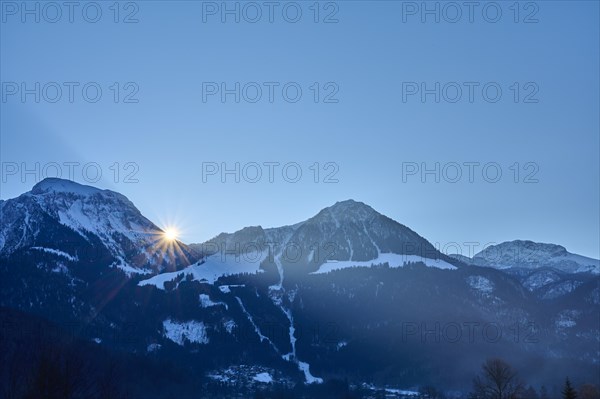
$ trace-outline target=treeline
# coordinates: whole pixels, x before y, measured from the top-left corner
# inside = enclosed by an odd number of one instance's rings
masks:
[[[473,382],[473,390],[469,395],[468,399],[600,399],[600,387],[591,383],[585,383],[580,385],[579,390],[574,387],[569,377],[565,378],[564,386],[560,392],[553,392],[549,393],[546,387],[542,386],[537,390],[523,381],[513,367],[503,360],[498,358],[489,359],[482,365],[480,374],[476,376]],[[435,397],[431,399],[442,399]]]
[[[180,366],[177,362],[109,349],[98,343],[79,338],[54,324],[38,317],[11,309],[0,307],[0,399],[122,399],[155,398],[179,398],[201,388],[201,384],[184,368]]]

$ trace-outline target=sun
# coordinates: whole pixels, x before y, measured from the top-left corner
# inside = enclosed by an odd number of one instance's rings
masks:
[[[177,229],[176,229],[172,227],[168,227],[170,228],[165,228],[164,233],[163,232],[164,238],[168,241],[176,241],[179,235]]]

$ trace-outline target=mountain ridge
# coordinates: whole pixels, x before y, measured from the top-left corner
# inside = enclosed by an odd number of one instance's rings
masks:
[[[101,249],[111,258],[110,266],[118,268],[127,274],[149,274],[166,269],[175,264],[190,264],[183,259],[190,255],[183,244],[178,243],[178,249],[168,248],[162,238],[164,232],[141,213],[127,197],[117,192],[84,185],[72,181],[56,178],[47,178],[33,186],[32,190],[14,198],[4,201],[0,205],[0,214],[2,221],[0,228],[0,256],[7,256],[15,252],[33,247],[40,247],[59,251],[74,256],[74,252],[97,252]]]
[[[364,262],[375,261],[383,254],[393,254],[419,256],[424,259],[438,259],[452,264],[457,261],[439,252],[430,242],[408,227],[378,212],[370,206],[362,202],[350,199],[341,201],[320,210],[313,216],[303,221],[290,225],[265,229],[260,226],[248,226],[231,233],[222,233],[201,244],[189,244],[196,250],[210,255],[220,252],[235,252],[242,253],[267,248],[274,259],[280,274],[285,269],[293,274],[314,272],[326,262]]]
[[[502,269],[520,268],[530,270],[534,270],[546,267],[569,273],[600,273],[600,260],[569,252],[563,245],[518,239],[488,246],[470,258],[466,256],[455,254],[451,256],[465,263]]]
[[[307,219],[294,224],[276,227],[248,226],[231,233],[224,232],[203,243],[179,244],[191,253],[201,252],[210,253],[224,249],[220,245],[217,250],[214,244],[224,245],[225,250],[235,250],[236,245],[272,246],[275,255],[282,254],[286,246],[297,246],[301,252],[294,263],[305,262],[347,261],[364,262],[377,259],[381,253],[392,253],[442,259],[452,264],[456,262],[491,267],[499,269],[552,267],[565,272],[574,273],[586,272],[600,273],[600,261],[570,252],[562,245],[518,239],[491,245],[470,258],[454,254],[447,256],[436,249],[430,242],[408,227],[378,212],[368,204],[352,199],[338,201],[322,209]],[[47,223],[37,212],[41,212],[65,227],[70,228],[85,238],[89,232],[101,237],[101,241],[117,255],[124,259],[124,253],[110,235],[119,234],[131,242],[142,242],[142,246],[152,248],[160,238],[162,230],[144,216],[127,197],[117,192],[58,178],[47,178],[33,185],[31,190],[11,199],[0,201],[0,213],[3,222],[0,231],[0,255],[8,253],[28,244],[35,246],[35,234],[30,227]],[[18,227],[20,234],[12,243],[6,233],[6,229],[18,221],[23,225]],[[104,210],[98,213],[92,224],[86,210],[104,206]],[[110,222],[100,223],[101,217],[106,218]]]

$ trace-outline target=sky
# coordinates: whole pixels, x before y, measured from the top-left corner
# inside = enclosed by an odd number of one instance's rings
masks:
[[[71,10],[61,2],[2,2],[0,32],[0,153],[2,168],[0,199],[16,197],[45,177],[62,177],[123,193],[151,220],[161,227],[178,226],[183,242],[202,242],[223,231],[232,232],[249,225],[272,227],[303,221],[336,202],[347,199],[361,201],[418,232],[440,248],[458,245],[466,256],[470,247],[516,239],[555,243],[586,256],[600,258],[599,2],[591,1],[475,2],[472,10],[460,2],[345,1],[249,2],[154,1],[120,2],[74,2]]]

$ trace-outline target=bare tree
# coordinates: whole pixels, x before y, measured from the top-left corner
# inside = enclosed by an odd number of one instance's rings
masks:
[[[474,379],[474,390],[472,397],[478,399],[515,399],[519,398],[524,389],[524,385],[519,379],[515,370],[507,363],[501,359],[488,359],[482,366],[482,373]]]
[[[583,399],[600,399],[600,391],[597,386],[591,385],[593,384],[585,384],[580,387],[578,398]]]

